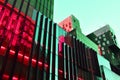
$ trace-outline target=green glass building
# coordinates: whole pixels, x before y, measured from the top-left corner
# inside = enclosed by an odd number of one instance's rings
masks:
[[[53,19],[54,3],[54,0],[12,0],[8,0],[8,2],[12,5],[13,5],[15,1],[16,1],[15,7],[18,9],[19,9],[21,1],[22,2],[23,1],[23,3],[22,12],[25,13],[28,1],[30,4],[28,11],[28,16],[32,17],[33,12],[34,10],[39,11],[44,15],[49,18],[52,19]]]

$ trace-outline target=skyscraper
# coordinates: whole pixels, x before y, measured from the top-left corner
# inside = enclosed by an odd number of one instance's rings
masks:
[[[23,5],[22,10],[22,12],[25,13],[27,7],[27,3],[30,3],[28,11],[28,16],[32,17],[32,14],[34,10],[39,11],[47,17],[51,19],[53,19],[54,3],[54,0],[8,0],[8,3],[12,4],[11,5],[15,4],[15,8],[19,9],[20,5],[22,2],[23,1],[22,7]],[[4,1],[6,0],[2,0]]]

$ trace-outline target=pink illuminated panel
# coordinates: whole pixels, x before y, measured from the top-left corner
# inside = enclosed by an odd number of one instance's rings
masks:
[[[27,66],[28,66],[29,58],[26,54],[24,57],[24,61],[23,64]],[[23,57],[23,53],[18,52],[20,53],[18,53],[18,58],[17,58],[19,62],[21,62]],[[9,55],[12,57],[15,55],[15,51],[11,50],[10,51]],[[36,63],[36,60],[34,59],[32,59],[32,67],[35,67]],[[38,66],[41,67],[43,63],[40,61],[38,61]],[[3,52],[7,49],[5,47],[1,46],[1,49]],[[48,64],[44,64],[44,65],[47,69],[48,65]],[[0,53],[0,55],[4,56],[5,54],[4,53]]]
[[[98,45],[98,50],[100,54],[101,55],[102,55],[102,51],[100,45]]]
[[[64,20],[58,24],[58,25],[66,31],[69,32],[73,30],[72,25],[72,21],[70,16]]]
[[[1,38],[4,34],[4,43],[3,41],[2,46],[6,47],[10,44],[8,44],[10,41],[11,39],[12,47],[11,47],[14,51],[14,46],[15,46],[17,42],[20,37],[19,36],[23,36],[21,38],[20,45],[18,46],[22,47],[20,49],[22,53],[26,53],[29,54],[31,48],[33,35],[34,29],[34,23],[27,15],[27,18],[25,22],[25,25],[23,30],[22,30],[21,26],[22,28],[24,18],[24,14],[22,13],[20,13],[20,15],[18,19],[17,20],[18,13],[16,9],[13,11],[11,16],[9,15],[10,13],[11,7],[9,6],[5,7],[5,9],[1,11],[1,10],[3,6],[1,2],[0,7],[0,12],[1,16],[0,21],[0,36]],[[0,52],[5,53],[5,50],[0,49]],[[24,34],[20,35],[20,32],[23,31],[23,33]],[[9,5],[8,3],[7,5]]]
[[[65,42],[64,36],[59,36],[59,52],[63,51],[62,50],[62,43]]]

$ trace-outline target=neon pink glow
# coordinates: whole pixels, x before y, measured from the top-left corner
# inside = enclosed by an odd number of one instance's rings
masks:
[[[9,79],[9,75],[6,74],[3,75],[3,80],[8,80]],[[18,78],[14,76],[12,77],[12,80],[18,80]],[[24,78],[22,80],[24,80]],[[21,80],[21,79],[20,80]]]
[[[63,51],[62,50],[62,43],[65,42],[65,37],[63,36],[59,36],[59,52]],[[62,55],[62,54],[61,53],[61,55]]]
[[[21,16],[20,14],[19,19],[16,19],[18,14],[17,11],[19,11],[15,9],[12,14],[13,15],[9,16],[10,12],[11,8],[10,10],[11,7],[8,3],[6,8],[5,6],[5,10],[2,12],[1,11],[3,5],[0,4],[0,13],[3,13],[3,14],[0,20],[0,35],[4,34],[2,33],[4,28],[6,27],[7,29],[6,33],[5,34],[6,40],[8,40],[9,41],[12,35],[14,35],[13,42],[12,40],[12,45],[15,46],[17,41],[18,41],[18,37],[21,30],[20,27],[21,29],[21,24],[23,23],[24,17],[23,18],[24,14],[25,13],[21,13]],[[22,39],[20,43],[25,46],[27,47],[25,48],[31,48],[32,38],[33,38],[34,26],[35,25],[34,21],[30,18],[28,16],[25,22],[24,31],[22,37]],[[4,25],[8,24],[8,27],[7,27]],[[9,19],[9,23],[8,21]]]
[[[29,57],[25,55],[24,57],[24,61],[23,64],[28,66],[29,58]],[[23,55],[24,54],[18,53],[18,61],[22,61]],[[34,59],[32,59],[32,67],[35,67],[36,63],[36,60]],[[15,55],[15,51],[12,50],[11,49],[9,54],[13,56]],[[38,61],[38,66],[41,67],[43,63],[40,61]],[[48,68],[48,64],[45,63],[44,66],[46,68]],[[6,48],[2,46],[1,49],[3,50],[7,49]],[[3,53],[0,53],[0,55],[3,55]]]
[[[60,70],[58,70],[60,74],[63,74],[63,71],[59,69]]]
[[[3,78],[4,80],[8,80],[9,79],[9,75],[5,74],[4,73]],[[12,80],[18,80],[18,77],[14,76],[13,75]],[[59,70],[59,73],[63,74],[63,71],[61,70]],[[82,78],[78,78],[78,80],[84,80]],[[22,78],[22,80],[24,80],[24,78]],[[21,80],[21,79],[20,79],[20,80]]]
[[[69,32],[73,30],[72,26],[72,22],[71,17],[70,15],[69,17],[60,22],[58,25],[62,28],[67,32]]]
[[[85,80],[82,78],[78,78],[78,80]]]
[[[102,51],[100,45],[98,45],[98,50],[100,55],[102,55]]]

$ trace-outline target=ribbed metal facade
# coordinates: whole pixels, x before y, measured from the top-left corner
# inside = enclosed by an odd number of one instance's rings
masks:
[[[59,52],[60,56],[59,54],[59,70],[62,72],[59,72],[59,80],[65,80],[63,79],[70,80],[99,80],[97,79],[101,77],[99,66],[99,65],[97,57],[97,53],[93,50],[84,45],[83,43],[78,40],[75,39],[77,38],[72,37],[72,44],[73,46],[71,47],[65,43],[62,44],[62,52]]]
[[[44,15],[48,15],[49,11],[48,9],[48,11],[44,8],[41,10],[45,10],[41,13],[40,9],[40,5],[38,8],[38,3],[37,3],[32,0],[5,0],[0,0],[0,80],[101,80],[107,78],[106,71],[110,71],[109,70],[105,70],[100,64],[104,64],[98,60],[98,55],[96,51],[92,49],[84,43],[77,38],[75,36],[68,33],[61,28],[55,23],[52,21],[52,17],[50,17],[52,13],[50,12],[49,17]],[[53,3],[52,1],[41,0],[42,1],[37,1],[44,5],[45,3],[45,5],[49,3],[49,1]],[[31,6],[35,7],[35,9],[31,11]],[[50,9],[50,11],[52,11],[52,5]],[[20,1],[20,4],[18,5],[18,1]],[[105,62],[108,64],[109,66],[109,62]],[[113,66],[112,69],[116,69]],[[33,4],[37,4],[36,6]],[[36,9],[39,8],[39,10]],[[45,13],[43,12],[46,11]]]
[[[54,0],[7,0],[9,4],[10,3],[12,6],[15,2],[15,8],[19,9],[20,5],[20,3],[23,3],[22,12],[25,13],[27,6],[28,2],[29,3],[28,16],[32,17],[32,14],[34,10],[39,11],[44,15],[49,18],[52,19],[53,19],[54,3]],[[6,0],[2,0],[4,1]]]
[[[59,35],[61,35],[65,36],[65,33],[67,32],[63,31],[60,27],[58,27],[56,23],[44,16],[38,11],[33,15],[36,16],[35,21],[34,21],[29,17],[27,16],[29,7],[26,10],[25,14],[21,12],[21,10],[20,8],[18,12],[15,8],[14,10],[14,5],[10,6],[8,5],[10,4],[4,4],[2,1],[0,4],[0,18],[1,16],[0,23],[1,23],[0,28],[0,53],[1,57],[0,64],[0,78],[1,80],[3,79],[8,80],[6,79],[12,80],[10,79],[17,80],[15,79],[30,80],[46,80],[50,79],[53,80],[57,80],[58,78],[58,40]],[[29,5],[30,4],[26,5],[29,6]]]

